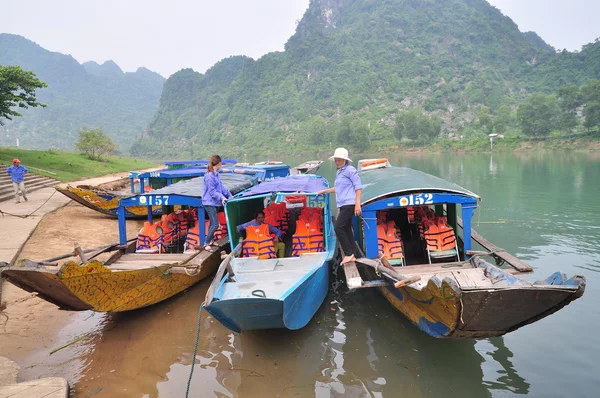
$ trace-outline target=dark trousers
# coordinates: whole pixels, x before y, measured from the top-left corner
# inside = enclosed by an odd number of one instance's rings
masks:
[[[219,226],[218,218],[217,213],[219,208],[215,206],[204,206],[204,209],[207,214],[209,218],[209,227],[206,238],[205,243],[208,244],[212,243],[214,238],[214,234]]]
[[[354,214],[355,205],[347,205],[339,208],[338,216],[336,220],[334,229],[338,240],[342,248],[342,250],[345,256],[349,256],[354,254],[354,237],[352,225],[352,218]]]

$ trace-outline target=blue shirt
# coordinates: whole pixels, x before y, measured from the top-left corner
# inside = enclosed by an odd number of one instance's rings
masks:
[[[202,204],[205,206],[222,206],[222,200],[232,196],[229,190],[224,187],[218,173],[207,172],[204,176],[204,185],[202,193]]]
[[[334,185],[336,197],[336,201],[338,208],[348,205],[355,205],[356,197],[356,191],[363,188],[360,178],[357,171],[353,166],[347,164],[339,169],[336,174]]]
[[[18,183],[23,181],[24,180],[24,176],[27,172],[28,174],[28,169],[21,165],[17,167],[13,166],[11,166],[7,169],[7,173],[11,176],[13,182],[14,182]]]
[[[261,225],[255,220],[253,220],[246,223],[240,225],[236,227],[238,231],[241,231],[246,229],[247,227],[252,226],[257,226]],[[281,230],[268,224],[266,224],[269,228],[269,232],[276,235],[278,237],[276,238],[281,238],[283,234]]]

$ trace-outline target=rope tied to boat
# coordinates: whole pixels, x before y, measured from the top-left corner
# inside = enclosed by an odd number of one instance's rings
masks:
[[[195,364],[200,335],[201,327],[201,320],[202,310],[205,305],[204,301],[200,306],[198,314],[197,328],[196,333],[196,337],[192,359],[191,369],[187,384],[185,397],[188,398]]]
[[[172,268],[172,265],[170,265],[164,270],[166,271],[162,271],[159,266],[153,266],[153,268],[157,269],[161,274],[163,277],[167,277],[170,273],[169,274],[169,269]]]
[[[25,219],[26,218],[30,217],[46,204],[54,195],[57,191],[55,190],[46,200],[46,201],[32,212],[28,214],[24,215],[19,215],[6,212],[0,210],[0,215],[4,216],[7,215]]]

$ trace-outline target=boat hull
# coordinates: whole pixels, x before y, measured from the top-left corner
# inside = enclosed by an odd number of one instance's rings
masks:
[[[396,289],[391,281],[388,286],[379,289],[388,302],[421,330],[433,337],[447,339],[470,338],[484,338],[500,336],[543,318],[559,310],[582,295],[585,289],[585,278],[578,276],[568,279],[562,274],[556,273],[546,280],[531,284],[506,273],[481,259],[477,259],[475,263],[496,282],[497,286],[463,286],[459,280],[446,273],[432,276],[422,285],[417,286],[409,285]],[[368,276],[376,277],[373,271],[367,270]]]
[[[2,276],[15,285],[29,292],[37,292],[40,297],[55,304],[61,309],[78,311],[89,310],[100,312],[120,312],[133,310],[155,304],[181,292],[214,273],[220,262],[220,252],[206,254],[196,270],[187,274],[181,265],[172,263],[156,264],[145,268],[128,270],[116,270],[96,260],[89,261],[82,265],[72,261],[65,263],[62,267],[46,266],[25,259],[16,266],[6,268],[2,272]],[[203,256],[204,252],[197,256]]]
[[[257,297],[242,297],[234,299],[214,300],[205,308],[212,316],[229,329],[236,332],[252,330],[286,328],[292,330],[297,330],[307,325],[323,302],[328,292],[330,262],[329,260],[307,278],[294,286],[280,299]],[[227,277],[226,275],[221,283],[221,287]]]
[[[118,209],[119,201],[127,195],[108,191],[96,187],[82,186],[74,187],[68,186],[65,188],[56,186],[56,190],[73,200],[93,210],[116,218]],[[133,206],[125,208],[125,217],[128,219],[141,219],[148,217],[148,210],[146,206]],[[153,206],[152,211],[153,215],[158,216],[162,215],[162,206]]]

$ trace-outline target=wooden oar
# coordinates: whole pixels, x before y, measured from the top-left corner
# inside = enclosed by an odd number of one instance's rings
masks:
[[[88,259],[90,259],[107,250],[115,247],[121,244],[117,242],[108,245],[102,246],[96,248],[88,249],[81,251],[84,253],[98,252],[100,253],[91,255]],[[65,254],[48,259],[38,262],[41,263],[52,263],[59,260],[75,256],[78,254],[71,252],[66,254]],[[126,241],[129,243],[137,239],[138,238],[133,238]]]
[[[226,270],[230,269],[230,263],[234,256],[240,253],[242,246],[241,241],[232,251],[229,255],[227,255],[220,265],[210,286],[207,292],[205,300],[205,304],[207,307],[211,303],[217,288],[219,285],[224,275]]]
[[[394,269],[385,258],[375,260],[366,258],[358,258],[356,262],[369,266],[375,269],[377,272],[386,274],[389,277],[395,281],[394,287],[399,288],[404,286],[418,281],[421,279],[420,275],[415,275],[408,277],[398,273]],[[387,267],[383,261],[387,262],[388,266]]]

